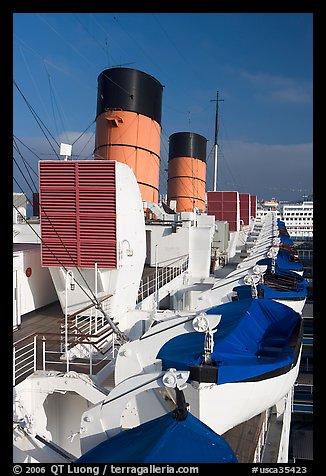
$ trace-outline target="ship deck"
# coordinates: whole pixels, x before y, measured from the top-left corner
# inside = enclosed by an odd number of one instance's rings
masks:
[[[21,316],[21,324],[13,333],[13,340],[16,342],[33,334],[49,333],[60,333],[60,321],[64,316],[59,301],[54,302],[36,310],[30,312]]]
[[[252,463],[253,461],[255,450],[257,446],[258,439],[265,417],[264,412],[244,422],[229,430],[222,435],[225,440],[232,448],[236,456],[239,463]]]
[[[13,332],[13,340],[16,342],[33,334],[52,333],[60,333],[60,325],[64,316],[60,303],[56,301],[42,308],[31,312],[22,316],[21,325]],[[224,433],[223,438],[230,444],[236,455],[239,463],[249,463],[253,461],[254,452],[257,444],[257,439],[261,430],[265,417],[264,412]],[[215,271],[214,276],[217,278],[223,278],[235,268],[240,260],[237,254],[232,260],[223,267]],[[313,374],[299,374],[298,383],[307,384],[312,384]],[[303,310],[303,317],[313,317],[313,303],[307,302]],[[144,276],[155,273],[155,269],[148,267],[144,270]],[[81,366],[79,372],[85,372],[85,368]],[[75,365],[79,365],[76,361],[73,368],[78,371]],[[57,370],[54,364],[54,370]]]
[[[59,300],[57,301],[25,314],[21,316],[21,324],[13,333],[13,341],[16,342],[29,336],[34,334],[49,333],[60,333],[60,325],[64,316]],[[225,266],[217,269],[214,273],[214,277],[217,278],[222,279],[235,269],[240,260],[239,254],[236,254]],[[143,271],[142,280],[155,275],[155,267],[145,266]]]

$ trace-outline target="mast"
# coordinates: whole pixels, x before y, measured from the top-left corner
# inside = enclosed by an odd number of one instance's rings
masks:
[[[224,101],[219,99],[219,93],[217,90],[216,97],[216,107],[215,126],[215,130],[214,151],[214,172],[213,187],[213,191],[217,191],[217,180],[218,160],[218,107],[219,101]]]

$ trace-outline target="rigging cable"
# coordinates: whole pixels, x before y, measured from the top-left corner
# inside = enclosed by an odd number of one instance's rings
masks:
[[[40,15],[36,14],[41,20],[45,23],[66,43],[80,56],[93,68],[98,66],[91,62],[83,55],[69,42],[53,27]],[[116,83],[110,78],[108,78],[104,73],[104,76],[123,91],[131,97],[133,97],[132,96],[131,92],[124,89],[123,87]]]
[[[110,64],[109,58],[108,55],[108,44],[107,39],[109,39],[111,43],[114,43],[114,38],[111,38],[107,31],[104,28],[95,18],[93,14],[89,13],[90,16],[98,27],[103,31],[106,36],[105,41],[106,47],[106,51],[108,64]],[[121,43],[121,42],[116,44],[116,47],[113,48],[114,51],[118,49],[123,50]],[[124,50],[124,53],[127,57],[130,53],[128,51]],[[113,57],[111,53],[112,59],[112,64],[114,63],[118,63],[118,61],[113,61]]]
[[[45,125],[41,120],[32,107],[29,103],[17,84],[15,80],[14,79],[14,83],[17,89],[21,95],[28,107],[43,133],[46,139],[50,145],[52,149],[58,158],[60,160],[59,156],[55,150],[52,144],[45,133],[39,122],[40,121],[43,125],[44,127],[50,135],[57,145],[60,148],[59,144]]]
[[[34,192],[30,185],[26,179],[26,178],[23,173],[14,156],[13,158],[14,162],[15,162],[17,167],[21,173],[27,184],[32,192],[33,194]],[[17,185],[18,185],[18,184],[15,178],[14,179],[15,181]]]
[[[43,211],[45,215],[64,248],[71,260],[75,265],[76,269],[78,270],[86,285],[89,289],[92,292],[88,284],[85,280],[84,276],[81,273],[77,265],[75,264],[74,259],[69,252],[69,251],[66,247],[57,231],[55,229],[53,225],[53,224],[44,211]],[[22,216],[24,220],[30,227],[40,240],[43,245],[47,247],[53,256],[60,265],[61,266],[67,271],[66,267],[65,267],[44,242],[36,231],[28,222],[23,215],[19,212],[21,216]],[[29,198],[22,189],[19,184],[15,178],[13,178],[14,181],[23,194],[26,195],[27,200],[31,201],[30,200]],[[89,295],[86,296],[93,302]],[[82,289],[78,282],[76,281],[79,287]],[[41,204],[40,205],[40,209],[42,209]],[[16,209],[15,205],[14,206]]]
[[[31,152],[40,160],[42,160],[36,153],[35,151],[34,151],[30,148],[21,140],[16,136],[13,134],[14,139],[18,140],[18,141],[23,145]],[[33,171],[36,176],[38,177],[38,174],[33,170],[31,166],[30,166],[32,171]],[[22,159],[25,160],[27,159]]]
[[[19,50],[23,59],[26,69],[27,70],[35,89],[38,97],[48,118],[48,120],[51,120],[50,117],[48,110],[40,93],[40,89],[37,85],[33,75],[31,71],[27,60],[26,60],[22,45],[19,45]],[[19,40],[22,42],[21,38]],[[33,49],[33,53],[35,53]]]
[[[58,138],[60,136],[56,119],[55,114],[54,106],[53,101],[54,96],[50,79],[50,75],[47,70],[45,66],[44,64],[44,66],[47,72],[49,86],[50,92],[50,98],[52,111],[54,124]],[[64,126],[63,129],[65,129]]]
[[[22,159],[29,177],[32,182],[34,186],[34,190],[37,191],[37,187],[32,177],[31,176],[29,171],[27,167],[27,163],[23,156],[22,155],[16,142],[14,138],[14,144],[15,142],[14,148],[15,148]],[[18,167],[19,169],[19,167],[16,161],[17,168]],[[21,170],[20,170],[23,176],[25,176],[24,175]],[[34,173],[35,173],[33,169],[32,169]],[[32,189],[32,193],[34,193],[33,191]],[[15,157],[14,160],[15,162]]]
[[[93,139],[95,135],[95,133],[93,133],[89,138],[83,147],[80,151],[77,157],[76,156],[76,160],[80,159],[81,155],[81,154],[83,151],[87,146],[91,139]],[[86,160],[91,157],[93,156],[93,151],[90,155],[89,153],[84,160]]]
[[[97,301],[96,297],[93,293],[87,282],[79,269],[69,251],[66,247],[57,231],[55,229],[53,225],[53,224],[44,211],[45,210],[42,210],[60,241],[71,260],[74,264],[77,270],[81,276],[85,283],[87,287],[91,292],[95,298],[95,303],[93,300],[86,292],[76,280],[76,282],[78,286],[82,289],[90,300],[94,305]],[[33,231],[40,240],[42,244],[48,248],[50,252],[61,267],[63,267],[66,272],[67,268],[63,265],[59,259],[50,249],[46,243],[44,243],[44,242],[40,236],[28,222],[23,215],[19,212],[15,206],[16,205],[13,205],[16,209]],[[15,178],[14,179],[14,180],[16,184],[22,192],[23,193],[25,194]],[[40,209],[42,209],[41,203],[40,205]],[[27,199],[29,200],[28,196]]]
[[[72,144],[72,146],[84,135],[87,131],[96,121],[96,119],[94,119],[91,123],[77,138]]]

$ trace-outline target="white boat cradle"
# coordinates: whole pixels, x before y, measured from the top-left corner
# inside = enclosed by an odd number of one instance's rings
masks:
[[[193,462],[236,463],[237,459],[233,451],[227,442],[189,412],[189,406],[185,399],[183,391],[189,372],[177,372],[173,368],[164,373],[137,376],[118,386],[104,402],[83,415],[84,432],[81,441],[83,449],[83,455],[74,462],[79,463],[98,463],[119,462],[123,461],[129,463],[172,463]],[[169,406],[175,405],[175,410],[169,410],[158,418],[153,417],[144,423],[137,424],[127,431],[120,431],[123,419],[136,412],[132,409],[133,403],[141,397],[146,399],[146,394],[153,394],[155,387],[173,389],[175,394],[169,400]],[[153,411],[152,401],[150,407]],[[123,415],[120,414],[123,407]],[[132,385],[134,390],[130,391]]]

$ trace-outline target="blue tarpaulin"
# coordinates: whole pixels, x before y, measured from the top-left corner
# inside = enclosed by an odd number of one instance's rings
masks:
[[[282,277],[286,277],[291,278],[298,282],[304,284],[306,287],[308,284],[306,278],[305,278],[294,271],[281,269],[277,266],[275,268],[275,273]]]
[[[268,282],[268,276],[267,279],[266,284],[260,284],[256,285],[259,298],[259,291],[263,289],[263,297],[271,299],[302,299],[308,296],[308,281],[302,276],[294,272],[287,270],[287,271],[280,269],[276,266],[274,275],[269,274],[269,278],[273,277],[273,287]],[[240,299],[251,297],[251,285],[240,285],[233,288],[233,291],[236,291]]]
[[[289,253],[284,250],[279,250],[276,258],[275,263],[278,267],[279,268],[285,270],[302,271],[304,267],[302,262],[293,261],[292,257]],[[258,261],[257,262],[258,265],[267,265],[270,269],[272,265],[272,258],[265,258]]]
[[[262,375],[293,363],[294,354],[292,346],[290,349],[288,340],[292,333],[294,328],[302,317],[289,307],[269,299],[244,299],[220,305],[209,310],[205,314],[221,314],[221,319],[213,335],[214,345],[212,356],[213,360],[218,367],[217,378],[217,384],[241,381]],[[165,343],[158,353],[157,358],[161,359],[163,370],[173,367],[179,370],[189,370],[189,366],[201,364],[204,345],[204,332],[194,332],[179,335]],[[266,342],[270,342],[270,338],[277,339],[278,349],[272,354],[265,352]]]
[[[292,239],[288,237],[283,235],[279,235],[279,237],[282,243],[289,245],[293,245],[294,244]]]
[[[191,463],[237,463],[237,459],[232,449],[224,439],[189,412],[184,420],[176,420],[172,411],[171,412],[156,419],[147,422],[129,430],[125,430],[110,439],[106,440],[77,459],[74,463]]]
[[[307,287],[299,285],[297,289],[292,290],[278,289],[274,289],[268,286],[269,285],[260,284],[256,286],[259,295],[260,290],[264,292],[262,294],[264,298],[273,299],[289,299],[287,300],[296,299],[304,299],[308,295]],[[252,296],[251,291],[251,285],[240,285],[233,288],[233,291],[237,292],[239,299],[246,299]]]
[[[285,222],[279,219],[277,219],[277,223],[278,227],[285,228],[286,228]]]

